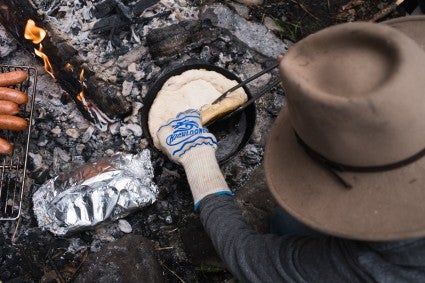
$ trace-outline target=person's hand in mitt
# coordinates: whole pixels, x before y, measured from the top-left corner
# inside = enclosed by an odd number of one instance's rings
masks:
[[[176,118],[170,120],[164,125],[160,127],[157,133],[163,152],[172,160],[177,163],[182,165],[185,170],[192,193],[196,210],[204,197],[210,194],[227,194],[232,195],[220,170],[215,154],[217,146],[217,141],[213,134],[209,133],[207,129],[202,127],[200,113],[196,110],[188,110],[178,114]]]

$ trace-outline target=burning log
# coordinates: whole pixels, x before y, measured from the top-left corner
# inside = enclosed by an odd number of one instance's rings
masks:
[[[122,118],[131,114],[131,103],[118,95],[118,89],[97,77],[87,64],[83,62],[78,55],[78,51],[68,44],[66,39],[62,37],[59,31],[45,20],[43,16],[37,10],[31,0],[0,0],[0,23],[16,38],[20,45],[32,53],[33,52],[43,60],[47,72],[51,74],[66,92],[68,92],[75,102],[85,118],[94,123],[102,130],[106,130],[109,123],[118,118]]]

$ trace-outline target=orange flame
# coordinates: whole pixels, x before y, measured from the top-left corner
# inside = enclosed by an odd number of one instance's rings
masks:
[[[36,26],[35,22],[33,20],[29,19],[26,24],[25,30],[24,33],[24,37],[29,40],[31,40],[34,44],[38,44],[42,42],[46,35],[47,34],[45,30],[41,28]]]
[[[69,63],[68,62],[65,66],[65,71],[69,72],[73,72],[73,66]]]
[[[54,78],[55,78],[54,74],[53,73],[53,68],[46,54],[42,52],[43,48],[41,43],[40,43],[38,51],[37,49],[34,49],[36,55],[42,58],[44,62],[44,67],[47,72]]]
[[[77,99],[82,102],[83,106],[87,108],[88,107],[88,103],[85,98],[84,91],[83,89],[77,96]],[[82,85],[84,81],[84,69],[82,69],[80,73],[79,80]]]
[[[82,85],[84,81],[84,69],[82,69],[80,73],[79,80]]]
[[[83,105],[87,104],[85,99],[84,92],[82,91],[77,95],[77,99],[83,103]]]
[[[29,19],[26,24],[24,35],[25,38],[32,41],[35,44],[39,44],[39,47],[34,49],[36,55],[42,58],[44,62],[44,67],[47,72],[54,78],[53,69],[51,64],[46,54],[42,52],[43,48],[41,42],[42,42],[46,35],[47,34],[45,30],[41,28],[36,26],[35,22],[33,20]]]

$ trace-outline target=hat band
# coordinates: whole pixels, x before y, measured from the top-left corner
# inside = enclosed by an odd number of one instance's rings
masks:
[[[353,166],[340,163],[330,160],[325,157],[307,145],[300,137],[294,129],[294,131],[298,144],[301,146],[308,156],[330,172],[340,182],[347,188],[352,188],[352,185],[339,175],[336,171],[342,172],[347,171],[365,173],[369,173],[386,171],[396,169],[405,166],[414,162],[422,158],[425,154],[425,148],[412,156],[397,162],[383,165],[373,166]]]

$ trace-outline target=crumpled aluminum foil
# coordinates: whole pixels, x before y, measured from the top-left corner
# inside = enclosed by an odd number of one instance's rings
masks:
[[[54,177],[41,186],[33,195],[33,208],[39,227],[46,229],[57,235],[64,235],[70,232],[87,229],[107,220],[115,220],[123,217],[136,210],[151,204],[156,201],[158,194],[158,189],[153,180],[154,175],[150,155],[150,151],[146,149],[136,155],[119,153],[90,164],[77,168],[71,172]]]

